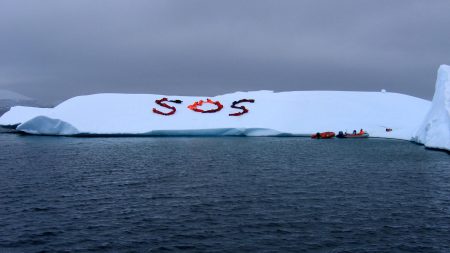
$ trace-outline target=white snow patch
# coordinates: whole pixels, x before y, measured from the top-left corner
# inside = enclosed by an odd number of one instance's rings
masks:
[[[41,108],[22,106],[15,106],[10,109],[10,110],[0,117],[0,126],[15,126],[27,121],[37,116],[42,115],[53,109],[49,108]]]

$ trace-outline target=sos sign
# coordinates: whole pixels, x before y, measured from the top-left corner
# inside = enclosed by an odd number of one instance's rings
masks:
[[[215,113],[220,111],[223,109],[223,105],[218,101],[214,101],[208,98],[206,101],[200,100],[193,103],[186,107],[194,112],[203,113]],[[166,103],[170,103],[180,104],[183,102],[180,100],[170,100],[165,97],[154,101],[156,104],[162,107],[169,109],[169,112],[164,112],[157,109],[153,107],[153,113],[165,116],[170,116],[176,114],[176,107]],[[229,116],[240,116],[249,112],[249,110],[244,106],[238,104],[245,103],[253,103],[256,101],[253,99],[242,99],[233,102],[230,107],[236,109],[241,110],[234,113],[230,113]],[[217,107],[213,109],[205,110],[201,109],[201,106],[205,104],[211,104]]]

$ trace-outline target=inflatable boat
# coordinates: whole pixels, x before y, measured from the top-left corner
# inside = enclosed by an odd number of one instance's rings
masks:
[[[368,138],[369,136],[369,134],[365,132],[365,133],[350,134],[346,133],[345,134],[341,132],[335,137],[340,138]]]
[[[319,132],[317,133],[312,135],[311,138],[316,139],[329,139],[335,137],[335,133],[333,132],[325,132],[319,133]]]

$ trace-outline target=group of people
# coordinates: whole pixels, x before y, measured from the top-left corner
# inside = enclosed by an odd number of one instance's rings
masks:
[[[350,134],[346,132],[344,133],[343,131],[339,131],[338,135],[336,136],[339,138],[357,137],[361,136],[362,137],[366,134],[368,133],[366,132],[362,129],[360,129],[359,133],[355,130],[353,130],[352,134]]]
[[[354,135],[358,135],[357,134],[361,135],[365,134],[365,131],[362,129],[361,128],[358,134],[357,131],[355,130],[354,129],[352,134]]]
[[[164,98],[157,100],[155,100],[155,103],[163,107],[170,109],[172,111],[165,113],[156,109],[157,108],[153,108],[153,111],[154,113],[166,116],[169,116],[175,114],[176,110],[176,108],[165,103],[163,102],[171,102],[179,104],[183,103],[182,102],[181,100],[168,100],[168,99],[164,97]]]
[[[253,99],[240,99],[242,100],[234,101],[231,106],[231,107],[236,109],[240,109],[243,111],[229,114],[229,116],[240,116],[249,112],[249,110],[244,106],[237,106],[237,104],[245,102],[253,103],[256,101]]]
[[[218,101],[214,101],[208,98],[206,101],[200,100],[193,103],[186,107],[191,110],[202,113],[213,113],[218,112],[223,109],[223,105]],[[160,115],[169,116],[175,114],[176,110],[174,106],[169,105],[165,102],[170,102],[180,104],[184,101],[178,100],[170,100],[165,97],[161,99],[155,100],[155,103],[165,108],[170,109],[170,112],[163,112],[153,107],[153,112]],[[244,106],[239,106],[237,105],[244,102],[253,103],[256,101],[253,99],[240,99],[242,100],[233,101],[231,108],[243,110],[235,113],[230,113],[229,116],[240,116],[249,112],[249,110]],[[213,109],[208,110],[204,110],[200,108],[205,103],[216,105],[217,107]]]
[[[208,98],[206,102],[202,100],[197,101],[192,104],[188,106],[188,108],[194,111],[204,113],[214,113],[220,111],[223,107],[223,105],[218,101],[214,101]],[[217,107],[216,109],[206,110],[204,110],[197,107],[204,105],[202,104],[207,103],[208,103],[216,105]]]

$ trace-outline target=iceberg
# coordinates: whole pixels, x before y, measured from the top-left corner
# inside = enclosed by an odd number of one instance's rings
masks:
[[[98,94],[74,97],[53,108],[44,108],[21,106],[14,106],[0,118],[0,126],[11,128],[23,133],[39,135],[88,136],[98,135],[107,136],[273,136],[309,136],[313,133],[331,131],[350,131],[363,129],[373,137],[399,139],[418,142],[429,148],[441,149],[450,151],[450,66],[443,65],[439,68],[435,92],[432,101],[397,93],[383,91],[377,92],[336,91],[295,91],[285,92],[261,91],[237,92],[213,97],[171,96],[152,94]]]
[[[253,91],[251,92],[238,92],[209,98],[224,105],[220,111],[213,113],[204,113],[193,111],[187,107],[202,99],[206,101],[207,97],[175,96],[168,96],[152,94],[99,94],[74,97],[52,108],[14,107],[0,118],[0,126],[17,126],[17,130],[28,134],[81,136],[96,135],[197,136],[303,136],[325,131],[350,131],[362,129],[370,133],[370,137],[378,137],[411,140],[421,124],[431,105],[430,101],[398,93],[382,92],[318,91],[293,91],[289,92]],[[173,100],[181,100],[182,104],[168,103],[177,109],[173,115],[167,116],[154,113],[153,108],[162,111],[171,111],[154,102],[164,97]],[[228,116],[242,110],[230,107],[233,103],[242,99],[254,99],[254,103],[241,103],[249,112],[239,116]],[[208,110],[216,105],[204,103],[201,108]],[[385,128],[391,128],[392,132],[387,132]]]
[[[430,148],[443,149],[450,151],[450,66],[444,65],[439,67],[435,90],[435,92],[432,101],[431,107],[414,138],[415,142],[421,143]]]

